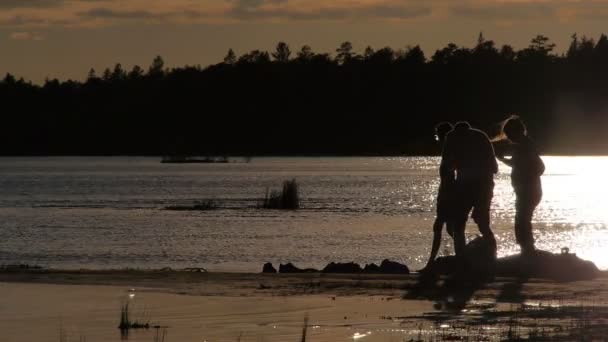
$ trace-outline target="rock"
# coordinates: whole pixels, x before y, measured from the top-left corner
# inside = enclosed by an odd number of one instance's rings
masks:
[[[380,267],[374,263],[370,263],[372,264],[366,264],[366,265],[363,270],[363,273],[380,273]]]
[[[318,270],[310,268],[305,269],[301,269],[295,266],[291,263],[287,263],[289,264],[280,264],[279,269],[279,273],[314,273],[319,272]]]
[[[406,265],[386,259],[384,259],[381,263],[380,267],[379,268],[379,272],[385,274],[408,274],[410,273],[409,269]]]
[[[475,275],[483,274],[486,275],[491,275],[494,271],[496,259],[496,254],[495,243],[478,236],[466,245],[463,259],[459,259],[454,256],[445,256],[437,258],[434,263],[425,270],[425,272],[445,275],[463,271]]]
[[[534,254],[524,255],[518,254],[496,259],[492,244],[481,238],[477,238],[466,245],[465,256],[462,260],[453,256],[439,257],[425,272],[444,275],[454,274],[459,272],[471,277],[481,279],[486,276],[514,277],[523,278],[542,278],[563,281],[590,280],[596,278],[600,272],[593,262],[582,260],[565,248],[560,255],[538,249]]]
[[[273,263],[268,262],[264,264],[263,267],[262,273],[277,273],[277,272],[276,268],[271,264]]]
[[[336,263],[332,262],[326,266],[322,271],[324,273],[358,273],[362,272],[362,269],[359,264],[353,263],[355,262],[343,263]]]
[[[206,274],[207,270],[205,268],[197,267],[191,267],[189,268],[185,268],[181,271],[188,272],[192,272],[201,273],[205,272]]]
[[[567,281],[588,280],[596,278],[599,274],[599,270],[594,263],[578,258],[576,254],[565,252],[560,254],[556,254],[541,250],[537,250],[535,254],[526,255],[518,254],[498,259],[496,263],[496,275],[512,277],[537,278],[546,278],[561,281]]]

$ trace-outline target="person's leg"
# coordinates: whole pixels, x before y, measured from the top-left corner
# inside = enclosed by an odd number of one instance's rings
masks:
[[[534,211],[539,202],[542,195],[540,194],[516,193],[516,204],[515,227],[516,240],[523,254],[533,253],[535,249],[534,243],[535,243],[533,235],[532,219]]]
[[[468,217],[469,210],[461,211],[461,215],[454,217],[452,220],[448,221],[448,229],[452,231],[452,236],[454,243],[454,248],[456,256],[464,256],[466,244],[465,232],[466,224]]]
[[[485,239],[493,245],[495,251],[497,247],[495,237],[490,226],[490,209],[493,196],[493,190],[494,184],[493,183],[482,184],[478,190],[478,196],[475,201],[475,206],[473,210],[473,218],[477,225],[479,230],[483,237]]]
[[[467,221],[473,205],[474,196],[471,195],[470,186],[467,184],[458,183],[456,188],[457,190],[456,195],[452,203],[452,209],[450,213],[450,218],[448,222],[447,232],[452,232],[452,237],[454,241],[454,248],[456,256],[464,256],[466,244],[465,231]]]
[[[434,261],[438,253],[441,241],[442,233],[443,226],[445,222],[442,218],[438,217],[435,220],[433,227],[433,239],[431,252],[427,263],[425,268],[429,267]]]

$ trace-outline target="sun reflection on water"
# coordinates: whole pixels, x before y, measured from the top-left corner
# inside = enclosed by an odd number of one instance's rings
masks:
[[[543,199],[536,210],[533,222],[537,247],[548,251],[557,252],[565,246],[582,258],[594,261],[598,267],[604,269],[608,268],[608,254],[604,252],[608,244],[608,230],[605,226],[608,222],[608,210],[605,199],[608,182],[608,158],[588,157],[543,157],[546,167],[546,173],[542,176],[543,192]],[[514,212],[514,197],[509,178],[510,169],[502,165],[497,180],[493,208],[493,215],[497,224],[507,228],[497,234],[500,246],[499,255],[518,253],[518,247],[514,242],[512,228]]]

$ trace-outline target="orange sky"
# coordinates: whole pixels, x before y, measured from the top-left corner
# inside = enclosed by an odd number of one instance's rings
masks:
[[[118,62],[128,69],[136,64],[147,66],[155,55],[161,54],[170,66],[199,64],[204,66],[221,60],[229,47],[239,54],[255,49],[272,49],[278,41],[286,41],[295,51],[303,44],[310,44],[315,51],[331,52],[344,40],[352,41],[356,49],[361,51],[368,45],[378,48],[388,45],[396,49],[420,43],[429,57],[437,48],[450,42],[470,46],[475,42],[479,32],[501,44],[508,43],[518,48],[525,46],[532,36],[541,33],[551,37],[561,51],[566,49],[571,33],[596,37],[603,31],[608,32],[608,0],[572,0],[544,1],[522,0],[428,0],[138,0],[0,0],[0,73],[8,72],[39,82],[50,77],[83,79],[91,66],[99,71]]]

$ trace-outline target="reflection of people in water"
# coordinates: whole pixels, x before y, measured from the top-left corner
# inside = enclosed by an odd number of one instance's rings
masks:
[[[517,116],[513,116],[504,122],[503,133],[512,143],[512,157],[509,159],[499,156],[498,159],[512,168],[511,175],[511,182],[516,195],[515,233],[517,242],[520,246],[522,254],[529,254],[533,253],[535,249],[531,223],[534,210],[539,203],[542,197],[542,188],[540,176],[544,173],[545,167],[533,142],[527,135],[527,130],[525,124]]]
[[[433,262],[437,256],[441,241],[443,226],[446,225],[448,234],[453,235],[448,224],[449,212],[452,205],[451,197],[455,180],[452,174],[446,174],[447,178],[441,177],[437,197],[436,218],[433,225],[433,238],[432,247],[429,259],[425,268],[429,267]],[[443,146],[446,136],[454,127],[448,122],[442,122],[435,126],[436,139],[440,146]]]
[[[464,233],[469,214],[473,210],[472,216],[485,240],[489,242],[496,252],[496,243],[493,232],[490,228],[490,207],[493,195],[494,182],[493,178],[498,169],[493,147],[487,135],[481,131],[473,128],[466,122],[459,122],[446,137],[444,144],[440,169],[442,179],[455,178],[453,210],[450,214],[452,223],[447,223],[453,226],[454,247],[457,256],[462,256],[464,252],[466,241]]]

